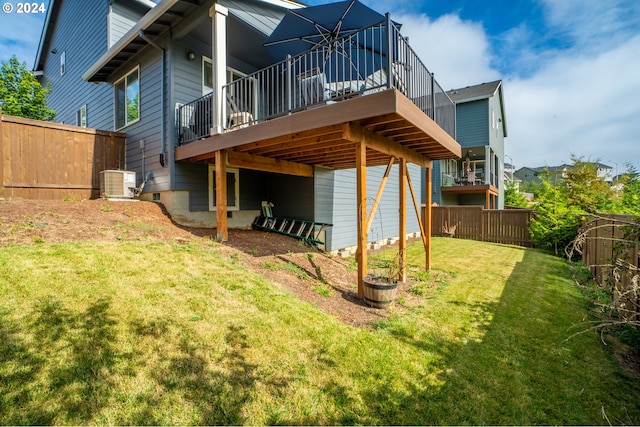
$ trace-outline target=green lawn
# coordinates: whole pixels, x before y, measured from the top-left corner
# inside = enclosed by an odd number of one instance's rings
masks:
[[[596,334],[585,333],[566,340],[586,318],[585,304],[563,261],[534,250],[453,239],[433,240],[433,278],[439,286],[421,289],[422,306],[392,317],[371,329],[350,327],[285,293],[231,260],[222,258],[215,244],[133,243],[13,246],[0,249],[0,424],[186,424],[609,424],[640,424],[640,400],[637,386],[622,373]],[[410,246],[409,260],[417,265],[425,258],[419,244]]]

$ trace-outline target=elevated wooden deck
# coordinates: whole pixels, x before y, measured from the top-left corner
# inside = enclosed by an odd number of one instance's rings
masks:
[[[367,152],[367,166],[386,165],[391,157],[402,158],[425,167],[430,166],[431,160],[460,157],[461,149],[458,143],[400,92],[394,89],[388,89],[380,92],[310,109],[226,133],[213,136],[175,148],[175,161],[213,161],[215,151],[226,150],[229,165],[306,176],[312,175],[312,165],[335,169],[356,168],[355,143],[360,140],[366,140]]]

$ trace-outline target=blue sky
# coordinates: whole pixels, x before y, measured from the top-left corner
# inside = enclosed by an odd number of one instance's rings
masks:
[[[570,161],[571,153],[600,161],[622,171],[627,161],[640,168],[640,0],[361,0],[380,13],[390,12],[394,20],[403,24],[402,32],[444,89],[456,88],[502,79],[504,84],[508,137],[506,141],[507,162],[513,161],[516,167],[554,165]],[[31,69],[35,58],[44,14],[19,15],[0,12],[0,60],[7,60],[13,53]],[[327,4],[330,0],[307,0],[309,4]],[[17,4],[17,0],[0,0],[2,4]]]

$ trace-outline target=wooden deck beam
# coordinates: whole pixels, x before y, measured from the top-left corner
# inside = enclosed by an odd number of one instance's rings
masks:
[[[424,167],[431,162],[419,153],[415,151],[396,143],[389,139],[363,128],[357,124],[351,123],[349,126],[350,139],[356,141],[366,141],[367,147],[390,156],[398,158],[403,158],[412,163],[417,164],[422,167]]]
[[[309,165],[298,163],[245,153],[231,151],[227,152],[229,166],[240,168],[256,170],[305,177],[313,177],[313,167]]]

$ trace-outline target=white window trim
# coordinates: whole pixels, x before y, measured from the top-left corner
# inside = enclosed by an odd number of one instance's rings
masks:
[[[210,164],[208,168],[208,183],[209,205],[209,211],[216,211],[216,203],[215,205],[216,196],[214,193],[214,184],[213,173],[216,169],[215,165]],[[233,173],[235,176],[235,184],[234,188],[235,198],[235,205],[231,206],[227,205],[227,211],[239,211],[239,169],[231,168],[226,168],[227,173]]]
[[[212,67],[212,73],[213,71],[213,63],[211,58],[207,56],[203,55],[202,57],[201,68],[202,91],[203,95],[213,92],[213,87],[206,86],[204,81],[205,77],[205,64],[210,64]],[[243,78],[248,76],[247,74],[240,71],[232,67],[228,66],[226,68],[226,72],[229,73],[235,74]],[[232,82],[228,78],[227,74],[227,84]],[[207,92],[207,91],[210,88],[211,90]]]
[[[113,83],[114,95],[114,129],[118,131],[138,122],[141,120],[141,105],[142,101],[141,80],[140,66],[137,65],[124,74],[121,78],[117,80]],[[116,103],[117,91],[116,86],[125,79],[137,69],[138,75],[138,96],[139,94],[138,103],[138,115],[137,119],[125,124],[121,127],[117,128],[117,101]],[[125,100],[126,98],[126,83],[125,85]]]
[[[212,74],[213,72],[213,66],[212,59],[204,55],[202,56],[201,67],[201,80],[202,90],[201,92],[203,96],[208,94],[213,93],[213,87],[209,87],[205,85],[205,64],[207,63],[211,65],[212,69]],[[212,84],[213,86],[213,81]]]
[[[82,127],[86,128],[88,123],[87,116],[87,106],[88,105],[84,104],[76,111],[76,126]],[[83,120],[84,118],[84,122],[83,124]]]
[[[66,51],[63,51],[60,55],[60,76],[64,76],[66,73]]]

